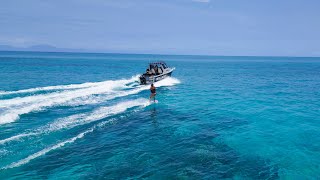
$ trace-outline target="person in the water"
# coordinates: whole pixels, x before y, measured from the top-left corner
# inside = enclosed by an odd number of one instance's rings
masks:
[[[151,83],[150,92],[151,90],[150,101],[151,101],[152,97],[155,103],[156,90],[156,87],[152,84]]]

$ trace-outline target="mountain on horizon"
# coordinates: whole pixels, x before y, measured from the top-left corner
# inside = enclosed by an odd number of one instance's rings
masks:
[[[35,45],[27,47],[18,47],[7,45],[0,45],[0,51],[27,51],[44,52],[86,52],[85,50],[81,49],[77,49],[63,48],[59,48],[51,45],[45,44],[38,44],[40,45]]]

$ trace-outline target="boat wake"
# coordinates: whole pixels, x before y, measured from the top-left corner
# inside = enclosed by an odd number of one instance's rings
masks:
[[[55,121],[39,128],[31,132],[19,134],[5,139],[0,140],[0,145],[3,144],[13,141],[21,140],[23,138],[31,136],[36,136],[44,133],[48,133],[64,129],[68,129],[72,128],[76,126],[87,124],[96,121],[115,115],[126,111],[128,109],[135,107],[145,107],[149,105],[150,105],[150,101],[147,99],[143,98],[139,98],[139,99],[128,101],[121,102],[113,106],[100,107],[92,112],[86,113],[77,114],[62,118],[58,119]]]
[[[65,141],[59,143],[50,147],[46,148],[31,155],[23,159],[18,161],[19,162],[14,162],[9,165],[2,168],[1,168],[2,170],[17,167],[27,163],[32,160],[38,157],[42,156],[51,151],[59,148],[64,146],[65,145],[69,143],[71,143],[77,140],[78,139],[82,138],[88,133],[92,132],[94,129],[94,127],[91,128],[81,133],[76,136]]]
[[[49,135],[54,132],[63,132],[76,127],[88,124],[90,128],[83,131],[74,137],[51,144],[45,145],[43,149],[39,151],[33,152],[17,161],[8,163],[8,165],[0,168],[2,170],[10,168],[18,167],[29,162],[34,159],[44,155],[49,152],[62,147],[77,140],[82,138],[87,134],[93,132],[96,128],[113,121],[115,116],[126,112],[132,108],[135,112],[142,109],[150,104],[149,100],[145,98],[136,98],[136,96],[131,97],[130,95],[134,95],[149,89],[149,86],[141,86],[137,81],[139,76],[133,76],[132,78],[119,80],[66,85],[42,87],[15,91],[10,91],[0,92],[0,96],[4,96],[15,94],[14,98],[0,99],[0,126],[10,123],[15,122],[19,123],[20,116],[22,115],[44,110],[49,111],[57,107],[63,106],[67,106],[71,108],[92,104],[97,104],[90,111],[67,115],[52,120],[46,124],[36,128],[23,131],[9,137],[0,139],[0,147],[10,151],[11,146],[24,146],[25,144],[21,142],[30,143],[30,137],[40,137],[42,134]],[[173,86],[181,82],[177,79],[169,77],[154,84],[158,87],[165,86]],[[108,105],[102,104],[118,97],[127,97],[128,95],[129,99],[120,101]]]
[[[43,94],[33,95],[18,97],[12,99],[8,99],[0,100],[0,124],[12,123],[20,118],[20,115],[31,113],[31,112],[49,109],[50,107],[63,106],[76,106],[97,103],[103,102],[109,100],[120,97],[136,94],[149,88],[146,86],[140,86],[136,83],[136,87],[132,89],[132,83],[137,82],[138,76],[135,76],[127,80],[107,81],[95,83],[87,83],[76,85],[53,86],[16,91],[6,92],[4,93],[9,93],[34,92],[46,90],[62,90],[62,91]],[[176,79],[172,78],[168,78],[164,80],[157,82],[157,86],[171,86],[180,82]]]

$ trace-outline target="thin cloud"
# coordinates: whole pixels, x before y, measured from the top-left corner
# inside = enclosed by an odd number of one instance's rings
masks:
[[[209,3],[211,1],[209,0],[191,0],[194,2],[205,3]]]

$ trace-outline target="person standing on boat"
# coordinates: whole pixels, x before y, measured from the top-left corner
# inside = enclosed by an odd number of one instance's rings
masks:
[[[156,86],[155,88],[154,84],[151,84],[150,91],[151,91],[150,100],[151,101],[152,97],[155,103],[156,90]]]
[[[146,71],[146,75],[151,75],[151,72],[148,68]]]

